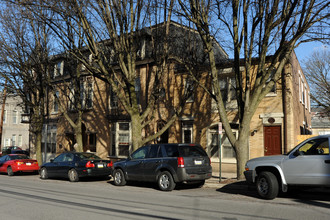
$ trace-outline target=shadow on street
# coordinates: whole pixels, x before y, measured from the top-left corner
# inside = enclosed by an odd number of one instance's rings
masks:
[[[287,193],[279,192],[278,198],[288,199],[295,202],[312,206],[324,208],[330,208],[330,187],[321,187],[317,188],[309,187],[292,187]],[[219,192],[231,194],[240,195],[256,198],[262,200],[257,193],[256,186],[252,185],[248,185],[246,181],[242,181],[238,182],[230,183],[216,190]],[[263,201],[268,201],[267,199]],[[275,200],[276,203],[276,197]]]

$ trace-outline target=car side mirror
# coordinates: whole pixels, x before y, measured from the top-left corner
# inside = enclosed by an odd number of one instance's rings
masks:
[[[50,162],[53,163],[54,161],[54,159],[50,159]]]
[[[303,151],[296,150],[293,154],[295,157],[299,156],[304,155]]]

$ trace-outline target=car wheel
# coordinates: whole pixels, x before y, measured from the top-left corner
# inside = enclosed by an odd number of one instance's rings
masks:
[[[126,185],[126,181],[123,171],[120,169],[116,169],[113,174],[114,182],[115,185],[118,186],[122,186]]]
[[[68,177],[70,182],[77,182],[79,181],[79,177],[77,171],[74,169],[70,169],[68,172]]]
[[[48,179],[48,172],[46,168],[44,166],[42,169],[41,167],[40,174],[40,179],[44,179],[42,180],[47,179]]]
[[[160,190],[165,191],[170,191],[174,189],[176,184],[175,183],[171,174],[167,171],[162,171],[164,172],[161,172],[158,178],[158,185],[160,189]]]
[[[278,195],[279,191],[279,185],[278,181],[276,177],[273,173],[265,171],[266,172],[262,172],[258,175],[257,184],[257,190],[259,195],[264,199],[269,199],[267,200],[273,199]]]
[[[8,176],[13,176],[14,174],[14,173],[11,167],[7,167],[7,172]]]

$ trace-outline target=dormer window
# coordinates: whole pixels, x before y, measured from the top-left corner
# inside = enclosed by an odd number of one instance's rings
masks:
[[[59,61],[54,67],[54,77],[56,77],[62,75],[63,75],[64,63],[64,61]]]

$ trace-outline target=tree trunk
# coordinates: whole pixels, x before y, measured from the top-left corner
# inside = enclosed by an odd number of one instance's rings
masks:
[[[249,123],[242,123],[240,126],[238,139],[236,141],[234,146],[236,151],[237,167],[237,179],[240,180],[244,179],[245,178],[244,176],[245,164],[249,158],[249,133],[250,135],[249,128]]]
[[[39,131],[35,133],[36,137],[35,147],[36,157],[37,160],[40,167],[43,163],[42,154],[41,150],[42,138],[42,130],[39,130]]]
[[[131,117],[131,121],[132,139],[132,151],[134,151],[141,147],[142,139],[142,124],[140,122],[140,118],[139,114],[132,114]]]

